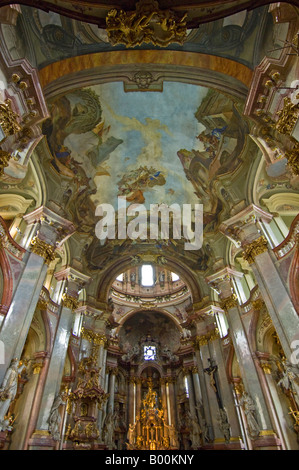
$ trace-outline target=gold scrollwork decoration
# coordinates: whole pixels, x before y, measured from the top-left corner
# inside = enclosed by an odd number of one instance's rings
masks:
[[[252,306],[254,310],[261,311],[265,305],[264,301],[260,298],[257,299],[252,301]]]
[[[9,162],[12,157],[10,153],[5,151],[1,149],[0,150],[0,176],[2,176],[4,172],[4,168],[8,166]]]
[[[18,122],[19,118],[19,116],[12,110],[11,101],[10,99],[6,99],[4,102],[0,103],[0,124],[2,131],[5,136],[2,140],[5,140],[5,138],[11,135],[15,134],[21,130],[21,128]]]
[[[247,245],[245,245],[243,254],[243,258],[251,265],[254,261],[255,257],[267,251],[268,247],[266,238],[263,236],[260,237]]]
[[[31,244],[31,252],[40,256],[45,259],[45,263],[49,265],[55,258],[55,248],[51,245],[42,240],[36,236],[32,239]]]
[[[288,164],[288,165],[290,169],[294,175],[299,175],[299,143],[296,143],[294,147],[290,150],[285,153],[285,157],[287,158]]]
[[[78,307],[78,300],[74,297],[65,293],[64,293],[62,297],[63,305],[63,306],[72,310],[76,310]]]
[[[141,0],[135,4],[135,11],[130,11],[126,12],[121,9],[111,9],[108,13],[106,19],[106,29],[109,41],[112,45],[123,44],[127,47],[133,47],[141,45],[143,43],[151,43],[156,46],[165,47],[172,43],[176,43],[183,44],[187,35],[187,27],[186,20],[187,14],[181,14],[175,13],[170,10],[160,10],[158,2],[154,0]]]
[[[81,331],[81,335],[82,337],[90,342],[92,342],[97,345],[102,346],[106,346],[108,342],[107,338],[104,334],[98,333],[86,328],[82,327]]]
[[[262,370],[263,368],[264,373],[268,375],[271,375],[272,371],[272,366],[270,362],[262,362],[260,363]]]
[[[278,118],[275,125],[276,130],[281,133],[289,136],[292,132],[297,120],[299,116],[299,104],[293,104],[289,97],[284,97],[284,104],[282,110],[277,112]]]
[[[208,342],[213,341],[219,338],[220,337],[218,328],[215,328],[210,332],[204,335],[198,336],[196,338],[196,342],[199,347],[200,347],[204,346],[208,344]]]
[[[227,298],[222,300],[222,304],[221,305],[222,309],[226,311],[237,306],[238,304],[237,298],[235,294],[233,294]]]

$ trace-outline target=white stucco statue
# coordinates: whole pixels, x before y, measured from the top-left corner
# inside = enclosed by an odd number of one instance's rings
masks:
[[[16,395],[17,391],[18,383],[18,376],[22,371],[26,367],[25,364],[20,364],[19,359],[14,358],[12,361],[10,366],[7,371],[0,389],[0,425],[1,431],[5,426],[6,420],[4,419],[7,414],[9,408]]]

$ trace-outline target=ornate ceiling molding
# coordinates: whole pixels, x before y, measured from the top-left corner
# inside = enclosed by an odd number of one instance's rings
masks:
[[[163,81],[177,81],[211,87],[241,99],[245,99],[252,79],[253,71],[247,67],[232,60],[220,57],[198,53],[176,51],[154,50],[141,51],[133,50],[88,54],[81,56],[66,59],[50,64],[39,71],[40,83],[48,99],[62,92],[69,91],[80,86],[85,87],[107,82],[123,81],[126,91],[163,91]],[[138,79],[142,73],[148,77],[145,84]],[[145,74],[150,72],[150,76]]]

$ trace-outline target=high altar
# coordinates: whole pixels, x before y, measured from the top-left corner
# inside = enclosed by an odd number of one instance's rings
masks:
[[[178,439],[176,431],[173,425],[166,424],[163,409],[159,405],[159,401],[157,392],[153,390],[153,383],[151,378],[147,379],[148,386],[148,390],[142,401],[142,407],[140,417],[137,417],[133,425],[129,424],[128,441],[127,448],[131,450],[137,449],[140,450],[159,450],[178,449]]]

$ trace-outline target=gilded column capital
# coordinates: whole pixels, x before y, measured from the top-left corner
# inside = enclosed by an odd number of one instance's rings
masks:
[[[82,327],[81,330],[81,334],[82,338],[94,343],[95,344],[99,346],[106,346],[108,342],[106,335],[101,333],[95,332],[91,330],[84,327]]]
[[[257,256],[268,250],[268,243],[265,237],[264,236],[260,236],[259,238],[244,246],[243,258],[251,265],[254,261],[256,256]]]
[[[202,336],[197,336],[197,343],[199,347],[200,347],[204,346],[208,344],[208,339],[207,335],[200,335]]]
[[[281,133],[287,135],[291,135],[291,134],[299,116],[299,105],[293,103],[289,97],[285,97],[283,107],[281,110],[276,113],[278,115],[278,119],[275,124],[276,130]]]
[[[37,363],[33,364],[33,375],[39,375],[42,369],[44,364],[40,362],[35,362]]]
[[[109,371],[111,375],[116,375],[114,376],[118,375],[118,371],[119,372],[117,367],[109,367]]]
[[[232,295],[222,300],[221,306],[223,310],[227,311],[228,310],[237,306],[238,304],[237,298],[235,294],[232,294]]]
[[[128,380],[129,384],[136,384],[137,382],[137,377],[133,376],[129,377]]]
[[[170,376],[166,377],[165,378],[166,382],[165,380],[166,385],[169,384],[174,384],[176,381],[176,377]]]
[[[78,300],[74,297],[65,293],[64,293],[62,297],[62,302],[63,306],[72,310],[72,311],[77,309],[76,308],[78,307]]]
[[[264,301],[260,298],[257,299],[252,301],[252,306],[254,310],[260,311],[265,305]]]
[[[267,375],[271,375],[272,371],[272,366],[270,362],[266,362],[262,361],[260,363],[261,368],[262,368],[264,373]]]
[[[15,113],[12,109],[12,101],[9,99],[4,100],[6,101],[0,103],[0,123],[2,130],[5,135],[5,138],[1,140],[3,140],[10,135],[11,135],[15,134],[21,130],[21,127],[18,122],[20,118],[17,113]]]
[[[12,157],[12,155],[8,152],[4,150],[0,149],[0,176],[2,176],[4,172],[4,168],[8,166],[9,162]]]
[[[288,151],[285,154],[286,159],[287,157],[288,164],[293,174],[298,175],[299,175],[299,143],[297,142],[292,149]]]
[[[47,310],[48,304],[48,303],[45,299],[41,298],[38,300],[37,307],[41,310]]]
[[[49,244],[42,240],[37,236],[35,236],[31,241],[31,252],[43,258],[44,258],[46,264],[49,265],[55,258],[55,248],[53,245]]]
[[[220,338],[220,336],[218,328],[214,328],[214,329],[206,334],[202,335],[196,337],[196,342],[199,347],[200,347],[204,346],[208,344],[208,342],[216,340]]]

